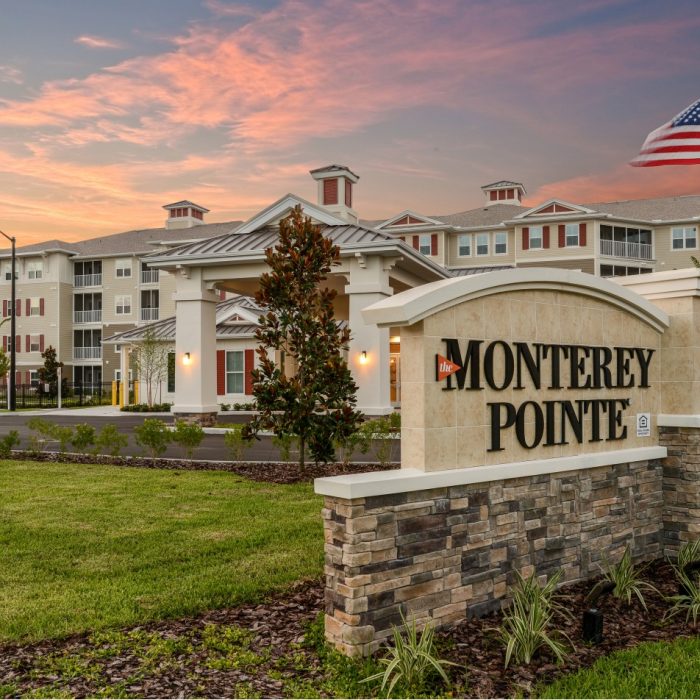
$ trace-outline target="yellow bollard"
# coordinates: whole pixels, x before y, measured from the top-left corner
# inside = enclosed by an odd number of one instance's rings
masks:
[[[118,402],[118,384],[117,382],[113,380],[112,383],[112,400],[111,402],[112,406],[116,406]]]
[[[139,402],[139,387],[140,385],[138,380],[134,380],[134,404],[138,404]]]
[[[125,404],[124,387],[125,383],[120,381],[119,386],[119,404],[122,408]]]

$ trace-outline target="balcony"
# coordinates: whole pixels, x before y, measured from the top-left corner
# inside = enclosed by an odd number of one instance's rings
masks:
[[[98,274],[94,274],[74,275],[74,287],[79,288],[102,286],[102,274],[100,273]]]
[[[100,360],[102,357],[102,347],[73,347],[73,359],[78,360]]]
[[[155,321],[159,319],[159,308],[141,308],[141,321]]]
[[[92,310],[74,311],[74,323],[78,324],[95,323],[101,323],[101,309],[97,310]]]
[[[146,284],[159,283],[159,270],[141,270],[141,283]]]
[[[653,260],[652,253],[652,244],[608,240],[600,239],[600,254],[606,256],[643,260]]]

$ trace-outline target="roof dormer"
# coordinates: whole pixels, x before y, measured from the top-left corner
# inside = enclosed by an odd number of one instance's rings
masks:
[[[170,204],[162,206],[169,214],[165,224],[166,229],[177,229],[190,228],[204,223],[204,215],[210,211],[188,200],[183,200]]]
[[[324,207],[335,215],[348,222],[354,224],[358,224],[358,216],[353,207],[353,186],[359,180],[358,176],[345,166],[335,164],[309,171],[311,175],[318,184],[318,204]]]
[[[497,204],[506,204],[521,205],[522,200],[526,193],[524,187],[521,183],[509,181],[498,181],[481,187],[486,199],[486,206]]]

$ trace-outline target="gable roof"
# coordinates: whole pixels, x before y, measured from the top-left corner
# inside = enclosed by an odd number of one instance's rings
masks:
[[[208,213],[210,210],[189,200],[182,200],[177,202],[169,204],[163,205],[162,209],[170,210],[176,208],[187,207],[191,207],[195,208],[204,213]]]
[[[672,197],[592,203],[583,205],[589,209],[616,217],[633,219],[656,223],[667,221],[676,221],[700,218],[700,195],[685,195]]]
[[[484,190],[493,188],[510,187],[516,187],[521,188],[524,192],[524,187],[522,183],[511,181],[502,180],[496,182],[481,186],[481,189]]]
[[[441,225],[443,222],[418,213],[412,210],[405,210],[391,218],[381,222],[373,227],[379,230],[386,228],[395,227],[425,225]]]
[[[332,214],[325,208],[311,203],[296,195],[288,193],[249,219],[237,228],[236,233],[248,233],[259,229],[286,216],[295,206],[300,205],[305,215],[322,224],[333,225],[347,224],[344,220]]]
[[[584,206],[553,198],[546,201],[517,215],[513,218],[518,219],[527,218],[525,217],[542,215],[549,216],[555,216],[563,214],[593,214],[593,210]]]

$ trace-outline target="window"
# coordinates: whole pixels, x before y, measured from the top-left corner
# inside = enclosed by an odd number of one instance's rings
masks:
[[[577,247],[580,245],[579,238],[579,224],[565,224],[565,247]]]
[[[40,380],[38,370],[31,370],[29,371],[30,379],[30,383],[33,387],[38,385]]]
[[[115,310],[117,315],[131,315],[131,295],[117,295],[115,298]]]
[[[697,248],[697,238],[696,227],[672,228],[672,250],[685,249],[693,249]]]
[[[240,394],[244,393],[244,351],[228,351],[226,354],[226,390],[227,394],[231,394],[235,393]]]
[[[39,316],[41,313],[40,298],[36,297],[29,298],[30,306],[30,311],[29,316]]]
[[[141,293],[141,320],[146,321],[158,320],[159,316],[159,290],[143,290]]]
[[[128,259],[117,259],[115,262],[115,276],[118,278],[131,278],[131,260],[127,258]]]
[[[458,239],[458,252],[459,256],[464,257],[471,256],[471,235],[467,234],[463,235],[460,235]]]
[[[498,232],[494,234],[494,255],[502,255],[507,254],[507,242],[508,234],[505,232]]]
[[[7,336],[3,336],[3,343],[4,347],[9,354],[12,350],[13,340],[12,336],[6,335]]]
[[[476,256],[485,256],[489,254],[489,233],[481,233],[476,235]]]
[[[39,352],[41,348],[40,337],[39,335],[31,335],[30,339],[28,351],[33,352]]]
[[[420,235],[419,240],[419,252],[427,256],[431,255],[431,235]]]
[[[542,226],[534,226],[529,228],[529,249],[543,249],[543,230]]]
[[[43,275],[43,261],[29,261],[27,264],[27,279],[41,279]]]
[[[4,279],[7,280],[11,281],[12,277],[11,270],[11,262],[5,262],[7,263],[3,263],[2,270]]]

